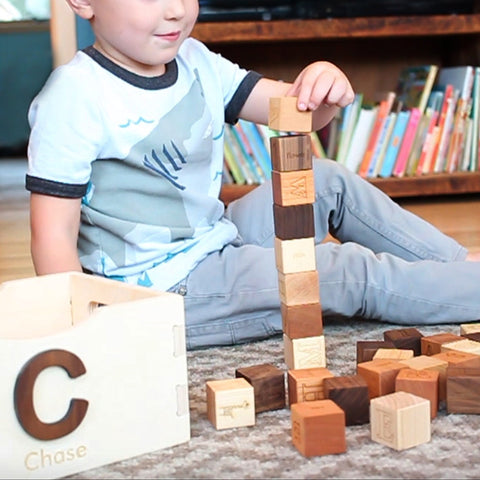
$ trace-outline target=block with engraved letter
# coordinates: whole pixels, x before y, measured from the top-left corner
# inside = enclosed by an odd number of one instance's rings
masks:
[[[288,401],[289,405],[296,403],[319,400],[325,399],[323,385],[324,379],[333,377],[333,373],[324,367],[319,367],[315,368],[290,369],[287,373],[288,393]]]
[[[275,250],[276,266],[278,271],[285,274],[316,270],[315,251],[315,245],[313,237],[283,240],[275,238],[274,248]]]
[[[307,170],[312,169],[313,164],[312,159],[311,138],[306,135],[286,135],[282,136],[275,136],[270,138],[272,170],[284,172],[299,170]]]
[[[325,340],[323,335],[303,338],[291,339],[286,335],[283,335],[284,345],[284,350],[285,362],[288,369],[298,369],[307,368],[326,367],[325,344]]]
[[[272,181],[273,197],[274,203],[285,207],[294,205],[309,204],[313,204],[315,200],[315,190],[313,170],[303,170],[283,172],[272,170]]]
[[[429,400],[422,398],[410,393],[399,391],[387,395],[371,399],[370,411],[371,436],[372,440],[390,447],[396,450],[404,450],[430,441],[431,437],[431,427],[430,404]]]
[[[421,354],[421,339],[423,335],[419,330],[413,327],[407,328],[395,329],[384,331],[384,340],[390,341],[394,344],[396,348],[405,349],[411,349],[414,351],[414,355],[417,356]]]
[[[343,410],[331,400],[326,399],[309,402],[291,404],[292,437],[292,442],[302,455],[308,457],[344,453],[346,450],[346,435],[345,414]]]

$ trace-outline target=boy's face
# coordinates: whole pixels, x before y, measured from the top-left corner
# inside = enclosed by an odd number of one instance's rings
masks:
[[[198,14],[199,8],[197,0],[90,0],[92,26],[95,33],[97,49],[116,63],[137,74],[149,76],[161,75],[165,70],[165,64],[171,61],[176,55],[181,44],[190,34],[195,24]]]

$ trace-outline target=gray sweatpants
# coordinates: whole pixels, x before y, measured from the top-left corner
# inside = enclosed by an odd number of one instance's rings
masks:
[[[325,318],[337,316],[360,317],[402,324],[435,324],[472,321],[480,318],[480,263],[463,261],[467,253],[466,249],[428,223],[397,205],[378,189],[333,161],[321,160],[314,163],[316,194],[314,208],[315,224],[316,262],[320,280],[320,297]],[[239,235],[235,243],[209,255],[187,278],[172,290],[184,294],[185,304],[188,348],[234,344],[267,337],[282,332],[282,327],[274,246],[274,231],[271,183],[266,183],[229,205],[225,215],[238,226]],[[342,243],[322,243],[328,232]]]

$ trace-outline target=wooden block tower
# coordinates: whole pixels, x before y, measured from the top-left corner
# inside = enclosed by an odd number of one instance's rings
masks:
[[[297,97],[270,98],[269,128],[287,133],[271,138],[272,178],[273,203],[275,231],[275,250],[279,287],[285,347],[285,363],[289,369],[326,367],[325,347],[319,287],[319,279],[315,260],[314,223],[313,204],[315,200],[315,191],[311,148],[312,112],[299,112],[296,106]]]

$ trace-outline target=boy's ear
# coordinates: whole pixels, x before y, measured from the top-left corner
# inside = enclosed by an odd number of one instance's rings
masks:
[[[89,20],[93,17],[93,11],[90,0],[66,0],[72,10],[78,15],[82,18]]]

